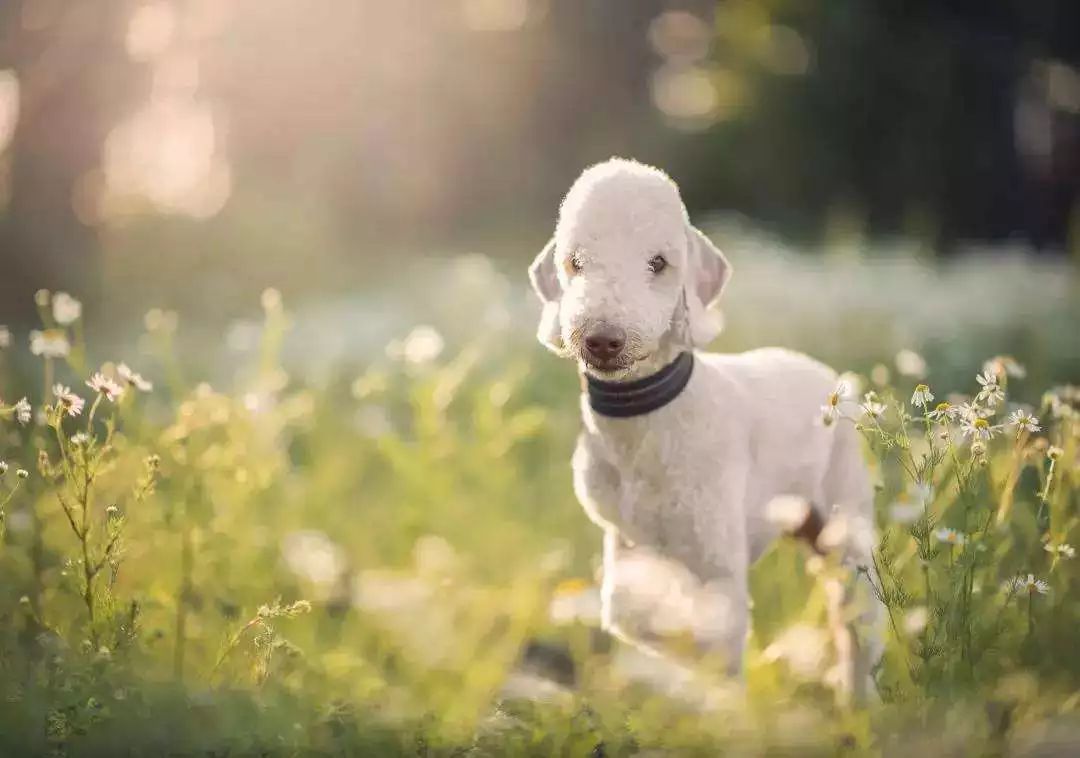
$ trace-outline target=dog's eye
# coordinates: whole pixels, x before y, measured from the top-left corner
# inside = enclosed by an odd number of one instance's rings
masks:
[[[576,273],[581,271],[583,267],[583,262],[579,253],[572,253],[567,259],[566,265],[569,271],[573,273]]]
[[[661,255],[657,255],[649,260],[648,265],[649,270],[654,274],[659,274],[666,268],[668,264],[665,258]]]

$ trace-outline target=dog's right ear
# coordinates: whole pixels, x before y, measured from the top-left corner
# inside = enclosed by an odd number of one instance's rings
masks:
[[[564,348],[559,310],[562,293],[562,287],[559,281],[555,259],[555,241],[554,236],[538,254],[529,268],[529,275],[533,288],[543,304],[543,310],[537,332],[537,339],[547,348],[555,352],[561,352]]]

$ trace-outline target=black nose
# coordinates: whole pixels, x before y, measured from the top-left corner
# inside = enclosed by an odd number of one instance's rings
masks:
[[[585,347],[592,356],[601,361],[610,361],[616,358],[623,350],[626,340],[626,334],[623,329],[607,324],[601,324],[592,328],[585,337]]]

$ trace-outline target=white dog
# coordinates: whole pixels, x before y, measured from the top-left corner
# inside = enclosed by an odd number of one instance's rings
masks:
[[[869,569],[873,541],[872,489],[856,431],[848,424],[824,424],[820,407],[837,386],[836,372],[806,356],[782,349],[762,349],[732,356],[693,351],[714,339],[720,328],[707,308],[718,299],[733,272],[727,259],[689,220],[675,183],[659,169],[628,160],[612,159],[585,170],[562,202],[554,236],[530,266],[530,279],[544,306],[537,338],[556,353],[578,360],[584,379],[581,407],[584,425],[572,463],[575,491],[589,518],[604,529],[603,623],[616,636],[653,651],[671,628],[672,606],[691,609],[686,624],[700,653],[721,655],[730,673],[740,674],[749,616],[748,573],[751,564],[785,529],[768,514],[770,504],[798,498],[807,508],[800,532],[815,539],[825,521],[844,524],[844,558],[848,566]],[[868,687],[870,666],[880,652],[876,634],[864,641],[850,637],[839,644],[844,688],[857,695]],[[874,600],[850,611],[857,573],[837,592],[849,606],[841,625],[857,620],[873,626],[879,610]]]

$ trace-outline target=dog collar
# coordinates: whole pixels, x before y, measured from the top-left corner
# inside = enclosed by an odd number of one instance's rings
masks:
[[[693,353],[685,351],[657,372],[647,377],[627,382],[602,381],[586,375],[586,385],[590,406],[595,413],[606,417],[625,418],[647,414],[666,405],[676,398],[688,384],[694,365]]]

